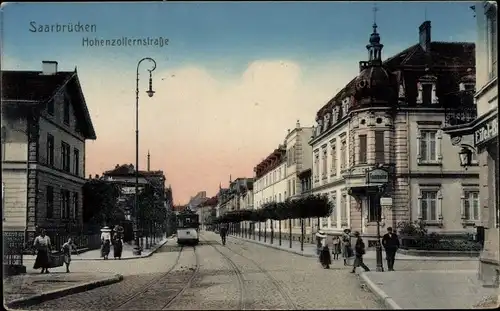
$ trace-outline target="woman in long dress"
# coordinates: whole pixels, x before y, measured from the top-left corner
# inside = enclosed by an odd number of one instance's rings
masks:
[[[123,242],[120,234],[115,233],[113,240],[113,251],[114,259],[118,258],[120,261],[122,254],[123,246]]]
[[[106,225],[105,227],[101,229],[101,244],[102,242],[101,251],[101,258],[102,256],[104,260],[107,260],[110,252],[111,244],[111,229],[109,229]]]
[[[350,231],[349,229],[345,229],[341,239],[342,239],[342,255],[344,262],[344,266],[347,266],[348,264],[347,260],[351,257],[352,257],[352,249],[351,242]]]
[[[50,264],[49,259],[49,252],[51,248],[51,242],[44,229],[42,229],[39,236],[36,237],[34,241],[34,246],[37,251],[37,254],[33,268],[36,269],[42,268],[40,273],[49,273],[48,269]]]
[[[324,268],[328,269],[331,263],[331,257],[327,239],[327,235],[324,232],[320,231],[316,233],[316,237],[319,239],[320,243],[319,256],[319,260],[321,264],[322,264]]]

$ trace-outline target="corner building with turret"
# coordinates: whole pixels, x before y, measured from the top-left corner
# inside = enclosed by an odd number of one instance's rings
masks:
[[[444,134],[442,128],[450,124],[466,123],[475,118],[476,112],[473,97],[475,86],[475,43],[455,42],[437,42],[431,40],[431,21],[425,21],[414,35],[418,40],[416,44],[382,62],[383,45],[375,22],[367,46],[368,60],[359,62],[359,75],[353,79],[324,106],[317,112],[316,123],[309,143],[312,147],[312,192],[318,194],[329,194],[335,209],[329,218],[320,219],[319,227],[326,231],[340,231],[346,228],[360,231],[368,247],[375,246],[378,218],[383,235],[389,226],[395,227],[402,221],[421,220],[429,231],[450,235],[475,232],[474,225],[480,225],[479,170],[474,156],[474,164],[466,170],[460,165],[459,146],[453,145],[448,135]],[[377,191],[377,185],[369,183],[366,173],[376,168],[387,170],[389,179],[384,191],[384,206],[380,206],[380,199],[369,194]],[[310,223],[312,231],[318,224]]]

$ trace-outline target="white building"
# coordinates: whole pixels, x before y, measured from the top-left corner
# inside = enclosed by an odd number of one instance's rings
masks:
[[[286,152],[285,146],[281,145],[271,153],[267,158],[257,165],[254,169],[255,174],[253,186],[253,201],[256,208],[261,208],[264,204],[272,202],[283,202],[287,196],[286,169],[286,164],[285,160]],[[274,227],[278,229],[278,222],[274,222]],[[270,230],[270,225],[271,221],[267,221],[267,226]]]
[[[349,119],[347,113],[349,102],[349,98],[343,100],[342,104],[331,106],[327,105],[318,112],[317,126],[314,129],[313,136],[309,143],[311,145],[313,162],[312,169],[312,190],[313,194],[324,194],[328,195],[334,206],[331,216],[320,219],[320,228],[326,231],[341,231],[341,229],[350,227],[350,199],[345,179],[341,172],[346,170],[349,165],[350,150],[349,149],[350,144],[349,125]],[[306,232],[315,231],[317,224],[316,220],[306,221]],[[331,103],[338,102],[342,93],[340,93],[330,101]]]
[[[301,127],[299,120],[297,120],[295,128],[291,130],[289,129],[285,139],[286,153],[286,199],[293,199],[298,197],[302,194],[301,183],[299,177],[300,173],[311,168],[312,164],[312,159],[311,146],[307,143],[311,139],[313,128],[311,127]],[[300,233],[300,220],[295,218],[292,222],[292,233]],[[289,221],[286,221],[284,226],[287,230]]]
[[[477,216],[481,226],[485,227],[485,239],[484,248],[480,256],[479,277],[484,284],[499,286],[500,270],[500,224],[498,158],[498,67],[497,59],[498,55],[497,42],[497,3],[493,1],[480,1],[474,6],[477,22],[476,63],[476,91],[475,95],[477,111],[477,118],[469,122],[447,127],[446,132],[450,135],[455,144],[471,154],[478,154],[477,159],[473,158],[468,161],[478,161],[480,172],[478,206],[480,201],[480,211]]]

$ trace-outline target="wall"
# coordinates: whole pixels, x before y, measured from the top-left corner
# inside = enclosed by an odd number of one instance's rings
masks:
[[[9,169],[3,169],[2,174],[2,182],[5,183],[4,212],[5,221],[3,223],[4,230],[10,230],[17,231],[21,230],[24,231],[26,227],[27,217],[27,172],[26,165],[18,165],[19,169],[15,169],[12,167]]]

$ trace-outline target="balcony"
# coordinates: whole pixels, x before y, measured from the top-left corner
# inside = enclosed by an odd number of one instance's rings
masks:
[[[460,91],[452,93],[446,96],[444,101],[445,115],[445,127],[449,127],[463,125],[471,122],[477,118],[477,109],[476,105],[474,101],[474,95],[473,91]]]

